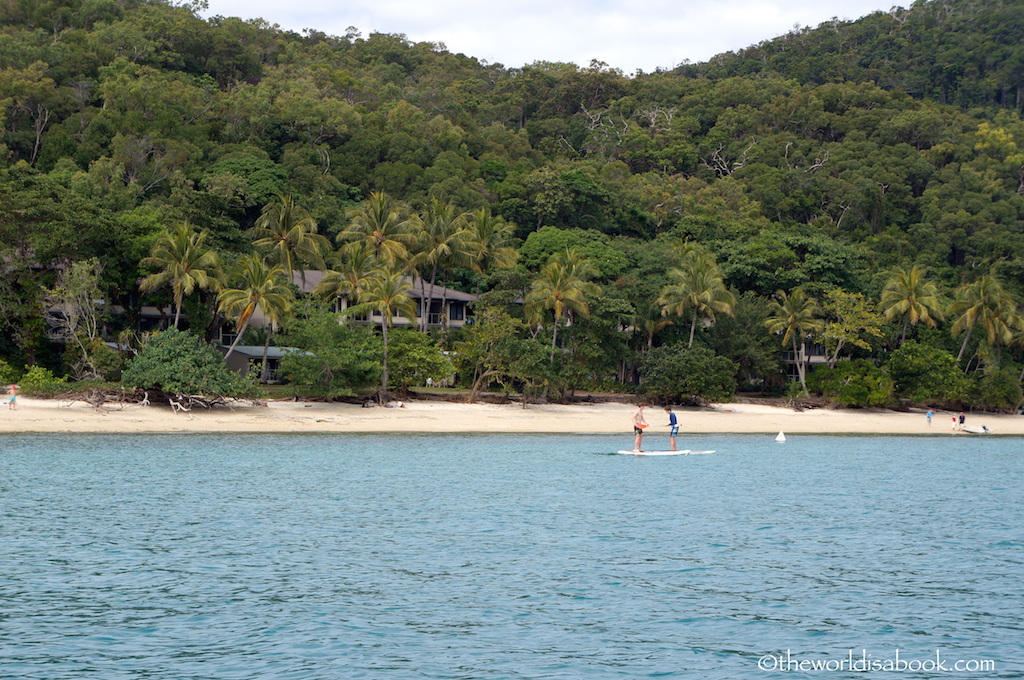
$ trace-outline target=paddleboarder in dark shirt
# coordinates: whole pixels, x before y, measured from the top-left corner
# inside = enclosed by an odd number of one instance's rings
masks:
[[[670,450],[675,451],[677,450],[676,436],[678,433],[679,427],[677,417],[673,411],[671,406],[666,406],[665,409],[668,415],[669,419],[668,427],[670,427]]]

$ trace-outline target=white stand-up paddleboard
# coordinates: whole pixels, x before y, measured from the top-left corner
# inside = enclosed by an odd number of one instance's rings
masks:
[[[621,450],[616,452],[616,454],[642,456],[663,456],[686,455],[708,454],[715,453],[715,450],[705,450],[701,451],[693,450],[661,451],[643,451]]]

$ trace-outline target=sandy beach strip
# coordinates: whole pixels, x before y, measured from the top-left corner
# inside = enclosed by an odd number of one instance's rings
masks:
[[[244,403],[205,410],[197,407],[190,413],[173,412],[166,406],[115,405],[97,409],[84,402],[67,402],[19,397],[16,410],[12,410],[0,399],[0,433],[204,433],[221,432],[306,433],[406,433],[427,432],[462,433],[539,433],[632,434],[631,418],[637,407],[622,403],[577,404],[569,405],[471,404],[431,401],[408,401],[405,408],[366,408],[352,404],[273,401],[262,407]],[[676,408],[683,436],[688,433],[774,433],[951,435],[953,412],[937,411],[929,425],[923,411],[903,412],[869,409],[808,409],[800,412],[782,407],[737,403],[698,408]],[[967,425],[988,427],[994,435],[1024,435],[1024,416],[968,413]],[[667,417],[660,407],[646,409],[650,435],[667,434]]]

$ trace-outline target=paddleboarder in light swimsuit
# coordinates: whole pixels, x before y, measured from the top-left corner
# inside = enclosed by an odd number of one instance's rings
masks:
[[[637,411],[633,417],[633,421],[635,437],[634,450],[636,452],[642,452],[642,447],[643,429],[647,427],[648,425],[645,420],[643,411],[646,406],[646,403],[639,403]]]

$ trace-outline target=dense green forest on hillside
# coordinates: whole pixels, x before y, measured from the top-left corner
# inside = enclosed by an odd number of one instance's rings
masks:
[[[889,12],[877,12],[856,22],[830,21],[816,28],[807,27],[795,30],[785,36],[718,57],[708,63],[684,66],[678,73],[717,78],[733,76],[773,74],[796,79],[805,84],[851,81],[873,83],[888,90],[901,90],[915,96],[965,108],[976,106],[999,106],[1021,110],[1024,106],[1024,16],[1019,3],[1011,0],[916,1],[909,10],[895,5]]]
[[[627,75],[606,64],[538,63],[511,69],[391,34],[298,35],[258,21],[198,17],[202,5],[151,0],[0,0],[0,383],[36,365],[72,378],[109,375],[129,357],[104,348],[101,339],[143,348],[137,317],[143,304],[165,305],[168,319],[211,341],[223,326],[245,328],[254,304],[278,316],[281,333],[251,339],[306,348],[321,363],[284,366],[294,383],[325,394],[344,394],[381,380],[393,387],[456,369],[465,387],[496,385],[553,397],[576,388],[634,389],[658,399],[725,398],[733,389],[812,390],[844,404],[893,403],[895,399],[1006,408],[1018,407],[1024,342],[1024,120],[1023,1],[933,0],[848,22],[832,22],[670,72]],[[392,342],[349,324],[322,323],[329,302],[341,293],[388,317],[408,310],[402,272],[482,295],[469,329],[390,334]],[[319,307],[296,297],[285,281],[301,268],[333,271]],[[789,384],[783,352],[822,343],[830,364],[811,371],[800,361]],[[435,362],[438,347],[454,351],[455,367]]]

